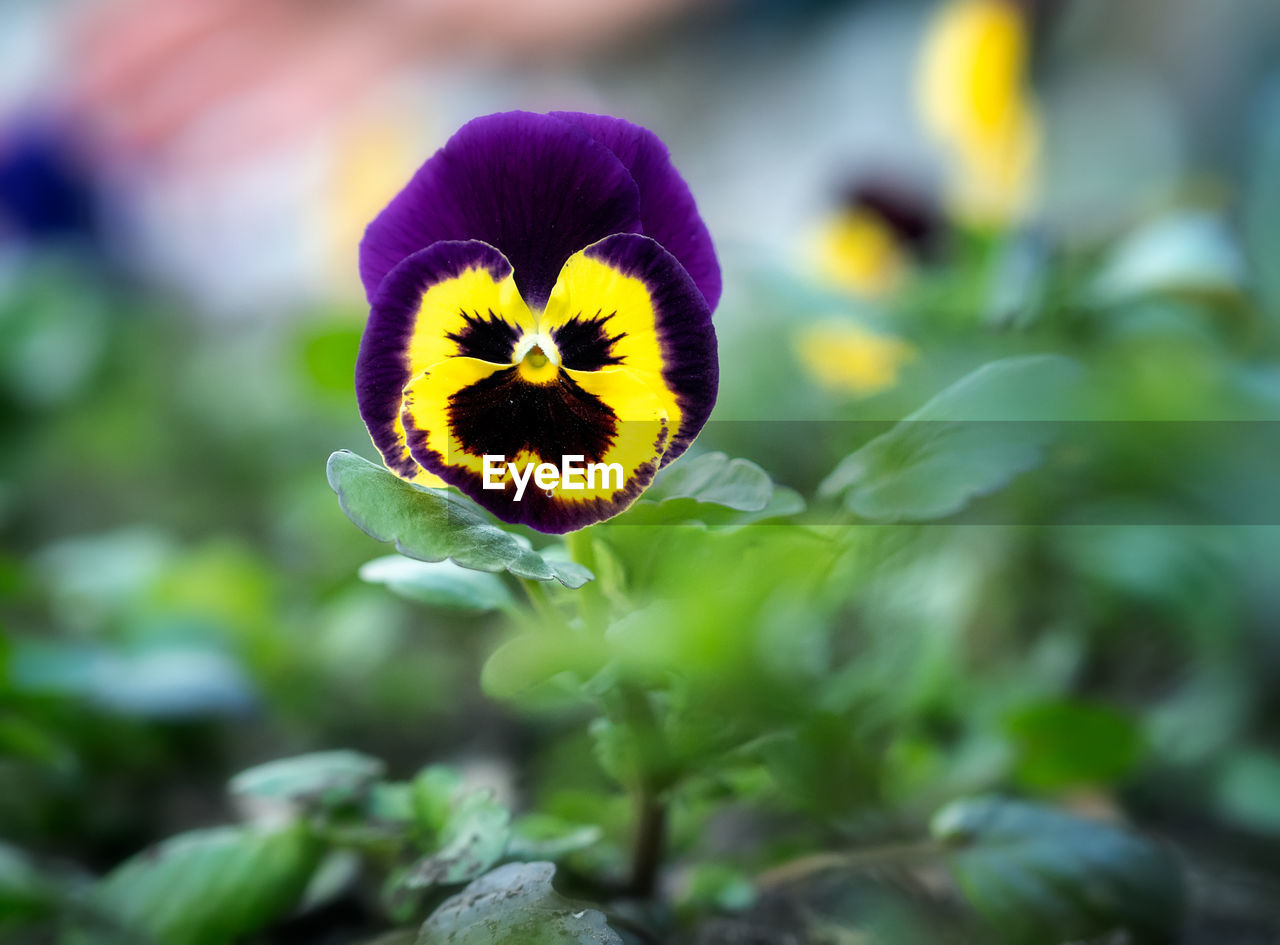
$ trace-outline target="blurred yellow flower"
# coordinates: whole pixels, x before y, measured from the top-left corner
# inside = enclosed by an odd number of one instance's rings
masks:
[[[907,269],[907,262],[896,235],[885,221],[866,209],[856,208],[846,210],[828,220],[817,233],[813,255],[819,279],[837,288],[865,297],[882,297],[900,286]]]
[[[324,229],[326,253],[333,261],[329,263],[343,288],[359,289],[360,281],[352,270],[351,247],[358,244],[368,222],[396,193],[419,162],[420,145],[404,128],[404,122],[394,114],[379,114],[349,123],[335,142],[330,161],[328,196],[321,221]],[[409,481],[430,489],[443,489],[449,484],[427,470],[421,470]]]
[[[1040,123],[1027,78],[1029,51],[1029,28],[1025,13],[1014,0],[946,0],[930,25],[922,53],[918,77],[919,108],[925,125],[947,150],[951,162],[950,201],[953,212],[964,222],[985,226],[1007,225],[1025,216],[1033,199],[1041,140]]]
[[[368,222],[396,193],[418,164],[420,147],[414,138],[404,130],[404,122],[392,115],[361,119],[351,124],[338,139],[332,155],[331,183],[327,190],[330,199],[324,209],[323,225],[333,273],[339,273],[342,286],[358,290],[359,282],[352,270],[351,247],[358,244]],[[427,488],[447,488],[447,483],[442,478],[422,469],[410,481]]]
[[[893,386],[897,381],[901,368],[915,357],[915,349],[901,338],[874,333],[856,324],[845,321],[829,321],[808,326],[801,331],[796,340],[796,350],[802,365],[820,386],[834,393],[866,396]]]
[[[394,114],[360,118],[348,124],[336,138],[330,157],[331,167],[325,192],[327,197],[322,224],[334,272],[342,275],[344,287],[358,288],[358,282],[348,277],[352,270],[351,247],[358,244],[368,222],[395,194],[420,162],[420,144],[404,129],[405,121]]]

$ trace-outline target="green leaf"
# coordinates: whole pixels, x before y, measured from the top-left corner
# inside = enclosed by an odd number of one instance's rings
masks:
[[[512,824],[512,832],[506,855],[518,859],[557,860],[567,855],[592,846],[602,838],[603,830],[598,824],[587,825],[569,822],[550,814],[533,813],[521,817]]]
[[[618,520],[618,524],[633,525],[699,521],[710,525],[739,524],[797,514],[805,508],[803,498],[793,490],[775,485],[766,471],[749,460],[729,457],[721,452],[712,452],[693,457],[686,457],[660,471],[645,494]]]
[[[723,863],[710,862],[696,864],[690,869],[679,897],[679,905],[684,909],[702,912],[711,911],[723,913],[742,912],[754,905],[757,899],[757,890],[749,874],[740,868]]]
[[[770,737],[760,743],[759,752],[772,778],[789,799],[820,816],[838,817],[879,800],[877,779],[879,759],[868,747],[866,740],[850,721],[830,713],[817,713],[793,731]]]
[[[1175,864],[1158,845],[1121,828],[1078,818],[1041,805],[991,798],[955,801],[939,811],[932,821],[932,834],[948,848],[948,863],[962,892],[972,905],[1010,941],[1032,945],[1093,938],[1116,929],[1128,929],[1135,942],[1162,943],[1175,940],[1185,898],[1184,882]]]
[[[752,513],[739,515],[734,518],[734,523],[747,523],[794,516],[806,510],[806,503],[801,493],[790,487],[774,484],[773,493],[763,509]]]
[[[602,771],[619,784],[631,785],[636,783],[641,765],[637,756],[637,745],[628,727],[606,717],[600,717],[591,721],[588,728],[593,753]]]
[[[1134,770],[1144,754],[1144,739],[1135,721],[1117,710],[1104,705],[1056,699],[1022,708],[1007,718],[1007,729],[1017,749],[1018,776],[1025,785],[1043,790],[1085,786],[1105,786],[1119,783]]]
[[[457,769],[444,765],[432,765],[418,772],[412,783],[412,800],[416,823],[426,833],[433,836],[440,834],[445,828],[454,808],[456,799],[462,791],[462,776]]]
[[[550,884],[556,868],[549,862],[507,864],[485,875],[445,902],[424,924],[418,937],[418,945],[598,945],[622,945],[622,940],[607,924],[603,914],[565,899]]]
[[[451,561],[427,562],[414,560],[400,555],[389,555],[369,561],[360,568],[359,575],[366,582],[384,585],[401,596],[436,607],[458,611],[478,613],[513,609],[514,602],[502,580],[492,573],[464,568]]]
[[[583,565],[573,560],[567,547],[563,544],[557,545],[553,544],[542,548],[539,553],[555,572],[557,580],[573,589],[579,588],[596,577],[593,572]]]
[[[1045,236],[1039,232],[1024,231],[1012,235],[998,251],[994,264],[994,272],[986,294],[984,320],[988,326],[999,328],[1025,328],[1042,316],[1046,307],[1051,251]]]
[[[1203,212],[1181,212],[1152,221],[1133,233],[1121,243],[1093,286],[1093,294],[1099,303],[1111,305],[1154,294],[1236,294],[1245,283],[1245,264],[1242,253],[1223,221]]]
[[[93,892],[96,901],[130,927],[167,945],[221,945],[261,928],[294,910],[320,860],[323,848],[303,826],[294,824],[282,828],[224,827],[189,832],[174,837],[129,860],[107,875]]]
[[[413,783],[407,782],[380,782],[373,785],[370,789],[365,807],[365,812],[369,820],[374,823],[400,826],[416,824]]]
[[[412,889],[467,882],[489,870],[505,853],[510,836],[510,811],[496,800],[491,789],[468,793],[459,799],[443,829],[441,837],[442,847],[438,852],[417,862],[404,877],[404,885]]]
[[[1273,836],[1280,836],[1280,756],[1256,750],[1243,750],[1232,755],[1223,766],[1216,787],[1216,804],[1223,814],[1234,823],[1254,831]]]
[[[1040,355],[1011,358],[986,364],[937,395],[922,408],[844,459],[820,487],[822,495],[843,495],[846,506],[860,517],[876,520],[926,520],[949,516],[963,509],[972,499],[998,491],[1019,474],[1038,466],[1045,449],[1056,437],[1063,406],[1078,387],[1081,371],[1076,363],[1060,356]]]
[[[75,767],[77,760],[72,749],[60,739],[59,734],[36,721],[19,714],[0,710],[0,758],[28,761],[54,769],[69,771]]]
[[[710,452],[674,463],[660,472],[646,495],[656,499],[690,498],[700,502],[720,505],[742,511],[757,511],[763,509],[771,496],[773,486],[769,475],[758,465],[746,459],[737,458],[731,459],[723,452]]]
[[[53,916],[57,911],[62,895],[57,883],[43,873],[22,850],[0,841],[0,931]]]
[[[534,551],[527,541],[492,524],[472,502],[445,489],[425,489],[402,480],[383,467],[345,450],[332,453],[327,466],[328,481],[338,496],[341,507],[350,520],[376,540],[394,543],[397,551],[410,558],[428,562],[450,560],[464,568],[488,572],[507,571],[519,577],[541,581],[558,580],[569,588],[579,587],[592,577],[582,566],[567,567]]]
[[[563,673],[573,673],[583,679],[593,676],[603,668],[609,657],[607,648],[602,640],[562,631],[548,630],[540,633],[523,633],[503,643],[489,658],[483,667],[481,683],[485,693],[495,698],[510,700],[516,699]]]
[[[323,908],[339,900],[355,888],[365,870],[365,863],[362,854],[354,849],[332,849],[324,856],[311,877],[298,906],[298,912],[303,913]],[[342,842],[338,840],[334,845],[338,846]]]
[[[365,797],[374,783],[385,774],[385,765],[379,760],[348,749],[308,754],[269,762],[249,769],[233,777],[227,786],[232,795],[255,800],[280,802],[294,810],[329,810],[357,802]]]

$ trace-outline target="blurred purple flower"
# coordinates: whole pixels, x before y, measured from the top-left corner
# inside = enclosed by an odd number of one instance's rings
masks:
[[[26,122],[0,132],[0,236],[13,235],[25,241],[38,242],[78,239],[94,240],[98,237],[99,215],[97,186],[91,166],[77,149],[71,136],[55,124],[48,122]]]

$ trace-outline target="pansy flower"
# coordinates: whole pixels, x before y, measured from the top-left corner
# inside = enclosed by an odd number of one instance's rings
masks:
[[[584,114],[513,112],[480,117],[464,125],[370,224],[360,248],[360,271],[371,309],[357,360],[356,383],[360,412],[389,469],[421,485],[452,484],[502,519],[559,534],[620,513],[646,488],[657,470],[681,454],[703,427],[715,401],[719,371],[711,315],[720,295],[720,273],[711,240],[687,186],[655,134],[620,119]]]

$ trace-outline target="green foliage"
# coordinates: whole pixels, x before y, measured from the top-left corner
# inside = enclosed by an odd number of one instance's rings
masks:
[[[1207,214],[1187,212],[1159,218],[1129,236],[1116,250],[1105,268],[1097,276],[1092,291],[1099,304],[1111,305],[1148,295],[1171,294],[1200,294],[1235,296],[1242,290],[1245,280],[1245,265],[1233,237],[1223,222]]]
[[[713,452],[689,458],[662,471],[646,494],[647,498],[661,501],[683,498],[719,505],[741,511],[759,511],[765,507],[772,493],[773,484],[767,473],[753,462],[739,458],[731,459],[723,453]]]
[[[474,504],[444,489],[427,489],[405,482],[384,468],[347,451],[337,451],[328,460],[328,478],[346,515],[359,527],[378,541],[394,542],[398,551],[409,557],[428,562],[450,560],[465,568],[491,572],[505,570],[518,577],[541,581],[556,580],[568,587],[578,588],[592,577],[582,566],[543,557],[519,537],[490,523]]]
[[[332,810],[356,803],[366,796],[374,783],[384,774],[385,767],[381,761],[357,752],[341,750],[315,753],[266,763],[237,774],[229,783],[229,790],[232,795],[267,803],[277,802],[296,812]]]
[[[1064,419],[1067,404],[1080,387],[1080,367],[1066,358],[1046,355],[1015,358],[989,363],[937,395],[923,407],[843,460],[821,486],[825,495],[842,497],[846,507],[862,518],[885,521],[922,520],[946,517],[960,511],[975,498],[990,494],[1041,462],[1046,447],[1059,436],[1054,421]]]
[[[129,928],[167,945],[222,945],[261,928],[294,909],[320,860],[322,848],[308,829],[295,823],[277,827],[219,827],[180,834],[136,856],[109,873],[92,893],[95,902]]]
[[[609,657],[608,647],[602,642],[559,629],[548,628],[535,634],[525,633],[510,639],[497,648],[483,666],[482,683],[485,692],[497,698],[516,699],[561,674],[571,674],[581,681],[592,677],[603,668]]]
[[[456,769],[442,765],[431,765],[419,772],[410,784],[410,801],[413,818],[421,831],[434,838],[443,831],[453,812],[455,803],[462,790],[462,778]]]
[[[1218,777],[1216,788],[1217,805],[1227,819],[1233,823],[1265,835],[1280,836],[1280,758],[1273,753],[1256,750],[1240,750],[1227,759]]]
[[[62,897],[57,885],[35,865],[23,851],[0,841],[0,932],[15,929],[53,915],[58,908]]]
[[[681,905],[687,909],[709,910],[719,912],[738,912],[749,908],[757,901],[757,891],[751,877],[742,870],[730,865],[712,862],[696,864],[689,872],[681,898]]]
[[[321,391],[346,403],[351,389],[351,366],[359,349],[360,335],[358,328],[346,316],[326,319],[317,318],[315,323],[303,326],[300,340],[299,361],[312,390]]]
[[[1027,786],[1044,790],[1117,784],[1132,774],[1142,759],[1144,748],[1143,736],[1134,721],[1123,713],[1106,706],[1076,701],[1055,700],[1023,707],[1009,716],[1006,725],[1017,752],[1017,776]]]
[[[108,342],[110,313],[105,288],[93,274],[73,265],[69,258],[28,259],[16,277],[6,274],[5,290],[0,296],[0,396],[30,407],[45,408],[68,401],[82,389],[98,368]]]
[[[729,457],[721,452],[712,452],[692,457],[686,457],[660,471],[649,489],[617,523],[629,525],[650,525],[683,522],[702,522],[709,525],[738,524],[792,516],[804,510],[805,502],[798,492],[776,484],[761,467],[746,459]]]
[[[516,942],[526,945],[622,945],[622,939],[607,925],[604,914],[566,899],[554,890],[551,881],[556,870],[550,862],[535,862],[522,864],[508,864],[476,880],[460,893],[446,901],[423,926],[417,939],[418,945],[503,945]]]
[[[556,860],[590,847],[601,839],[603,831],[599,825],[573,823],[553,815],[542,813],[534,813],[520,817],[512,823],[512,832],[507,852],[512,858],[524,860]]]
[[[398,555],[376,558],[361,567],[359,576],[368,583],[381,584],[403,597],[446,610],[474,613],[513,610],[515,605],[509,592],[497,575],[462,567],[450,560],[435,562],[418,561]]]
[[[1098,804],[1170,836],[1197,871],[1273,883],[1280,789],[1274,722],[1280,649],[1274,571],[1280,552],[1273,425],[1280,406],[1280,93],[1262,94],[1246,182],[1167,189],[1167,207],[1134,202],[1066,221],[1051,197],[1034,226],[950,233],[885,296],[851,297],[787,265],[723,248],[727,293],[717,320],[722,370],[718,409],[690,454],[669,466],[623,516],[560,541],[502,525],[452,490],[417,488],[349,452],[330,459],[329,482],[351,520],[404,553],[379,557],[337,512],[314,463],[337,443],[367,442],[351,402],[351,368],[365,309],[322,306],[292,321],[204,322],[133,288],[108,285],[68,259],[21,254],[0,279],[0,830],[0,928],[44,943],[124,922],[121,942],[281,942],[337,917],[360,916],[359,942],[394,924],[389,942],[424,941],[618,941],[598,913],[560,898],[549,882],[556,861],[564,890],[590,896],[635,941],[805,940],[1089,942],[1122,925],[1126,940],[1175,941],[1183,889],[1164,853],[1136,833],[1026,803],[952,800],[1002,790]],[[821,321],[894,336],[913,357],[885,371],[883,390],[836,389],[801,355],[796,332]],[[1269,901],[1254,929],[1234,892],[1226,918],[1241,935],[1269,942],[1280,919]],[[1209,881],[1190,937],[1226,940]],[[962,916],[936,870],[942,856],[974,908]],[[175,833],[98,881],[86,872]],[[936,844],[917,842],[928,813],[940,808]],[[245,825],[183,833],[234,812]],[[246,758],[284,757],[242,773],[221,789]],[[364,752],[296,753],[341,743]]]
[[[1185,896],[1180,870],[1158,846],[1123,829],[1098,822],[1081,819],[1051,808],[994,797],[957,801],[939,811],[932,821],[932,834],[948,848],[948,864],[966,898],[1006,940],[1033,945],[1090,938],[1122,927],[1138,942],[1154,944],[1171,941],[1180,922]]]
[[[833,817],[845,816],[859,809],[873,805],[880,799],[879,768],[865,731],[860,731],[851,720],[828,713],[815,713],[793,731],[766,739],[760,747],[766,766],[784,794],[806,809],[820,816]]]
[[[413,889],[468,882],[490,869],[505,854],[510,838],[510,811],[495,800],[492,791],[482,790],[466,794],[454,806],[440,833],[441,846],[438,851],[414,864],[405,877],[404,884]]]

